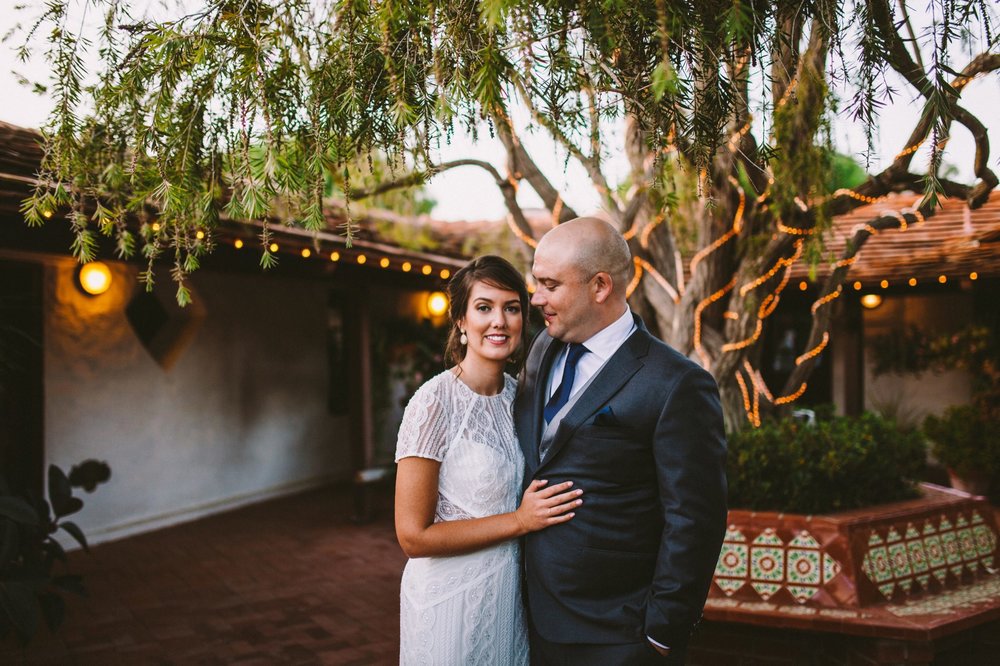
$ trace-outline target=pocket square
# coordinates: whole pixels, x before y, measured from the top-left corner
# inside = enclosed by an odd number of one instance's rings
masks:
[[[610,405],[606,405],[594,415],[593,425],[598,426],[617,426],[619,423]]]

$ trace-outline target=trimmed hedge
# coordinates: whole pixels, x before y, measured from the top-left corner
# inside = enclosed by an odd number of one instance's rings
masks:
[[[790,418],[766,423],[759,428],[740,431],[729,435],[728,475],[730,507],[807,514],[829,513],[915,497],[918,493],[914,484],[925,465],[925,444],[919,432],[906,432],[891,421],[867,412],[861,417],[832,417],[819,419],[812,425]]]

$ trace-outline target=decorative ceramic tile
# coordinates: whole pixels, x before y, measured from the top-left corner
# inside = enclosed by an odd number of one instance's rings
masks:
[[[716,569],[715,575],[724,577],[746,579],[748,571],[748,546],[744,544],[724,543],[722,547]]]
[[[727,597],[732,596],[737,591],[744,586],[746,581],[742,579],[734,579],[720,578],[716,577],[714,581]]]
[[[823,584],[829,583],[841,573],[842,567],[840,563],[825,551],[822,555],[823,579]]]
[[[945,614],[971,607],[981,603],[996,603],[1000,598],[1000,576],[991,576],[972,585],[964,586],[955,590],[947,591],[926,599],[898,604],[891,604],[886,607],[889,611],[898,616]]]
[[[946,558],[940,537],[934,525],[930,521],[926,521],[923,532],[925,551],[932,574],[941,584],[945,583],[947,575],[946,564]]]
[[[887,599],[891,599],[895,595],[896,584],[892,582],[884,584],[880,585],[879,584],[878,588],[882,595]]]
[[[888,555],[894,576],[903,589],[912,590],[914,581],[907,551],[906,545],[897,531],[894,527],[889,530],[887,537],[887,547]]]
[[[787,567],[786,578],[790,584],[819,586],[821,582],[820,552],[816,550],[789,549],[787,551]]]
[[[803,586],[788,584],[786,588],[798,603],[804,603],[817,594],[820,588],[815,586]]]
[[[869,547],[864,559],[863,566],[864,571],[873,582],[881,583],[891,579],[893,575],[892,572],[887,549],[883,540],[876,532],[872,532],[868,543]]]
[[[996,548],[997,541],[997,537],[989,527],[981,523],[973,526],[973,532],[977,551],[981,562],[986,568],[992,568],[993,564],[993,554]]]
[[[785,572],[784,563],[784,544],[771,528],[768,528],[754,540],[750,550],[751,554],[751,579],[756,581],[777,582],[783,581]]]

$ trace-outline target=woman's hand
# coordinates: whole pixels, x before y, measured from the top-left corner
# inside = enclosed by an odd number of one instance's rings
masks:
[[[547,488],[548,480],[533,480],[524,493],[521,504],[514,514],[524,533],[537,531],[553,525],[566,522],[574,517],[572,510],[583,503],[579,496],[584,492],[580,489],[570,490],[574,482],[568,481]]]

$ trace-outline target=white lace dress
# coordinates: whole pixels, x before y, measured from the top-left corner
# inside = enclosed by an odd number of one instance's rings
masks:
[[[528,664],[528,639],[522,602],[519,543],[515,539],[471,554],[409,559],[402,576],[400,618],[400,663],[405,665],[464,666],[475,664],[498,666]],[[515,510],[521,493],[523,459],[514,431],[511,410],[517,383],[506,374],[504,389],[496,396],[479,396],[447,370],[428,381],[414,394],[405,411],[397,443],[396,460],[412,456],[440,460],[439,493],[434,522],[484,517]]]

